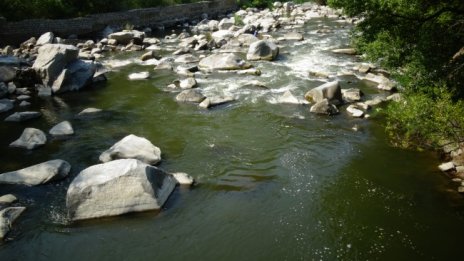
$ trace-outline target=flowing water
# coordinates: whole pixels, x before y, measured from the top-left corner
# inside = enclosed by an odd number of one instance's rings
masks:
[[[284,43],[278,61],[253,63],[264,72],[262,76],[241,76],[231,73],[218,73],[198,78],[199,86],[206,95],[218,94],[233,95],[238,101],[205,111],[192,104],[180,104],[174,101],[175,94],[163,89],[178,76],[171,73],[154,72],[151,67],[136,62],[127,64],[140,54],[133,53],[112,57],[110,62],[122,65],[108,74],[108,82],[86,91],[66,94],[46,99],[34,99],[32,108],[43,113],[43,118],[23,123],[4,123],[0,124],[1,172],[8,171],[56,158],[67,160],[73,167],[71,175],[63,181],[30,188],[1,185],[0,194],[13,193],[27,209],[15,224],[5,243],[0,245],[0,260],[279,260],[442,260],[460,258],[461,235],[464,231],[464,202],[461,196],[451,190],[453,186],[436,168],[438,162],[434,154],[412,152],[394,148],[388,145],[380,120],[351,119],[344,113],[330,118],[310,114],[308,105],[280,104],[278,97],[287,90],[299,97],[322,81],[308,76],[308,70],[326,71],[334,74],[350,68],[357,62],[354,57],[330,54],[329,49],[346,46],[349,42],[349,26],[331,19],[314,19],[303,28],[306,41]],[[187,171],[199,184],[191,189],[177,189],[160,212],[147,212],[75,223],[70,223],[66,218],[65,199],[67,186],[82,169],[97,163],[99,154],[130,133],[146,137],[163,151],[163,160],[160,167],[169,171]],[[33,151],[8,148],[8,144],[19,136],[24,127],[34,127],[46,130],[62,120],[70,120],[76,132],[74,136],[64,139],[51,139],[46,146]],[[368,98],[374,95],[386,95],[353,77],[339,77],[343,88],[354,87],[361,88]],[[104,109],[103,114],[87,119],[79,119],[74,116],[87,106]],[[141,71],[150,71],[152,78],[142,81],[128,81],[128,74]],[[240,88],[247,82],[260,79],[269,89]],[[314,32],[322,26],[329,26],[335,32],[326,35]],[[352,131],[353,125],[358,125],[361,131]]]

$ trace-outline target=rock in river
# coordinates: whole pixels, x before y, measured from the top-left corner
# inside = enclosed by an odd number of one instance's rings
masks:
[[[47,140],[45,133],[38,129],[32,128],[26,128],[23,132],[21,136],[16,141],[12,142],[9,146],[12,147],[16,147],[25,148],[30,150],[36,148],[45,144]]]
[[[46,44],[39,48],[37,58],[33,64],[33,68],[38,72],[42,79],[44,85],[48,86],[52,86],[54,81],[55,81],[67,64],[77,59],[79,51],[77,47],[71,45],[55,44]]]
[[[153,145],[150,141],[142,137],[141,137],[132,134],[127,136],[115,144],[109,149],[102,153],[99,158],[101,162],[108,162],[112,160],[130,158],[137,159],[145,163],[153,165],[157,163],[161,160],[161,150],[157,147]]]
[[[3,239],[6,235],[11,229],[12,225],[16,219],[17,219],[26,208],[24,207],[10,207],[4,209],[0,211],[0,239]]]
[[[330,102],[326,99],[321,100],[323,101],[318,102],[315,104],[310,108],[310,112],[318,114],[331,115],[338,114],[339,112],[339,111],[335,105],[328,103]]]
[[[234,70],[247,69],[251,67],[251,65],[243,60],[235,54],[231,53],[217,53],[219,54],[214,54],[202,59],[199,63],[198,67],[202,70],[208,70],[206,71],[217,70]]]
[[[41,114],[40,112],[32,111],[26,111],[22,112],[17,112],[7,117],[4,121],[11,122],[22,122],[33,119],[38,118],[42,115]]]
[[[206,97],[202,94],[200,90],[194,89],[188,89],[183,91],[176,96],[176,100],[180,102],[186,102],[197,103],[201,103]]]
[[[74,131],[70,122],[68,121],[64,121],[60,123],[51,128],[49,132],[50,135],[57,136],[70,135],[74,134]]]
[[[0,99],[0,113],[8,111],[12,109],[13,109],[14,106],[12,101],[8,99]]]
[[[308,101],[317,103],[322,101],[327,98],[329,102],[337,104],[342,102],[342,95],[340,85],[338,81],[334,81],[336,82],[329,82],[308,91],[305,95],[305,97]]]
[[[121,159],[105,163],[92,166],[80,172],[70,185],[67,192],[66,203],[68,209],[69,217],[73,220],[79,220],[109,216],[120,215],[126,213],[160,209],[166,201],[176,186],[176,179],[171,175],[158,168],[149,165],[135,159]]]
[[[68,91],[76,91],[92,83],[93,77],[96,71],[96,66],[93,62],[89,62],[80,60],[76,60],[67,65],[60,74],[54,82],[51,90],[55,93],[62,93]]]
[[[71,167],[69,163],[63,160],[58,159],[56,160],[52,160],[25,168],[15,171],[0,174],[0,184],[20,184],[29,186],[33,186],[43,184],[48,182],[65,178],[69,173]]]
[[[251,44],[247,53],[247,59],[250,60],[268,60],[270,61],[275,59],[279,53],[279,49],[276,44],[272,42],[264,40],[260,40]]]

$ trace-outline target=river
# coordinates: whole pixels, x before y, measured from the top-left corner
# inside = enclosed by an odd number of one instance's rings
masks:
[[[0,185],[1,194],[13,193],[27,209],[17,221],[7,240],[0,245],[0,260],[317,260],[443,260],[458,259],[461,255],[461,238],[464,231],[464,199],[452,189],[453,185],[436,167],[439,163],[434,153],[414,152],[391,147],[384,132],[381,119],[352,119],[344,112],[332,117],[310,114],[308,105],[280,104],[277,97],[288,89],[298,97],[323,82],[307,75],[309,69],[334,73],[349,69],[359,62],[354,56],[331,54],[330,49],[348,46],[351,26],[329,18],[318,18],[303,27],[305,41],[283,43],[279,59],[273,62],[253,62],[263,73],[260,77],[221,73],[198,77],[199,86],[205,94],[232,94],[238,101],[208,110],[201,109],[194,105],[177,103],[174,98],[176,94],[164,91],[165,86],[178,77],[174,73],[156,72],[136,61],[140,53],[121,54],[110,58],[107,62],[131,61],[129,65],[118,67],[108,74],[108,82],[85,91],[65,94],[45,99],[33,98],[31,110],[41,110],[42,118],[24,123],[0,123],[1,173],[56,158],[67,160],[72,166],[72,174],[63,181],[30,188]],[[163,161],[159,166],[165,170],[188,172],[199,184],[191,189],[177,189],[160,212],[146,212],[75,223],[68,222],[64,200],[68,185],[82,169],[97,163],[100,153],[128,134],[146,137],[163,151]],[[8,144],[17,138],[25,127],[35,127],[46,131],[61,120],[70,120],[76,133],[70,138],[52,140],[44,147],[31,151],[8,148]],[[361,88],[368,98],[384,94],[353,76],[338,77],[343,88]],[[101,108],[104,112],[99,116],[86,120],[75,118],[76,114],[87,107]],[[128,81],[128,74],[148,70],[152,78],[142,81]],[[270,90],[240,88],[252,79],[264,82]],[[319,34],[315,31],[323,26],[331,28],[333,33]],[[356,124],[358,131],[352,129]]]

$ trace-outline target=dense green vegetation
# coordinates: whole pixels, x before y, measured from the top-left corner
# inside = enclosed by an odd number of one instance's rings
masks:
[[[343,9],[349,16],[358,16],[364,19],[357,27],[353,35],[353,42],[360,51],[366,54],[367,59],[378,62],[383,66],[390,68],[396,72],[396,77],[404,88],[404,102],[390,105],[386,111],[388,120],[387,129],[396,144],[405,147],[415,146],[420,148],[432,146],[436,147],[446,141],[458,142],[464,139],[464,104],[461,100],[464,96],[464,1],[458,0],[328,0],[329,5]]]
[[[197,2],[201,0],[99,0],[97,1],[93,0],[5,0],[0,2],[0,16],[3,16],[9,20],[19,20],[37,18],[51,18],[49,19],[66,18],[84,16],[90,14],[108,12],[132,9],[158,6],[184,3]]]

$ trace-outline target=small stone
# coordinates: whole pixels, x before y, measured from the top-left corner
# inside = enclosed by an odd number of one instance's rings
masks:
[[[95,114],[100,112],[103,110],[96,108],[87,108],[85,109],[79,113],[78,112],[78,116],[87,116]]]
[[[464,193],[464,186],[460,186],[459,188],[458,186],[458,192],[460,193]]]
[[[12,101],[8,99],[0,99],[0,113],[8,111],[12,109],[13,109],[14,106]]]
[[[455,166],[453,162],[447,162],[445,163],[444,163],[438,166],[439,169],[444,172],[450,171],[455,169]]]
[[[31,96],[27,95],[21,95],[16,98],[16,99],[20,101],[22,101],[27,100],[31,98]]]
[[[331,51],[334,53],[339,54],[352,55],[356,55],[357,53],[357,51],[353,48],[346,48],[342,49],[335,49]]]
[[[347,111],[351,116],[356,118],[360,118],[364,116],[364,112],[363,111],[358,109],[355,105],[351,105],[349,106],[348,106],[346,110],[347,110]]]
[[[74,133],[74,131],[70,122],[68,121],[64,121],[56,125],[50,129],[49,134],[54,136],[73,135]]]
[[[462,179],[460,178],[453,178],[452,181],[457,183],[461,183],[462,181]]]
[[[180,173],[172,173],[172,174],[174,178],[177,182],[180,185],[185,186],[189,186],[193,185],[194,181],[193,177],[189,176],[188,174],[179,172]]]
[[[149,72],[142,72],[138,73],[133,73],[128,76],[129,80],[141,80],[148,79],[150,76]]]
[[[11,229],[14,222],[21,214],[26,208],[24,207],[10,207],[4,209],[0,211],[0,239],[3,239],[6,235]]]
[[[176,96],[176,100],[180,102],[187,102],[196,103],[200,103],[206,98],[201,92],[201,91],[194,89],[188,89],[183,91]]]

